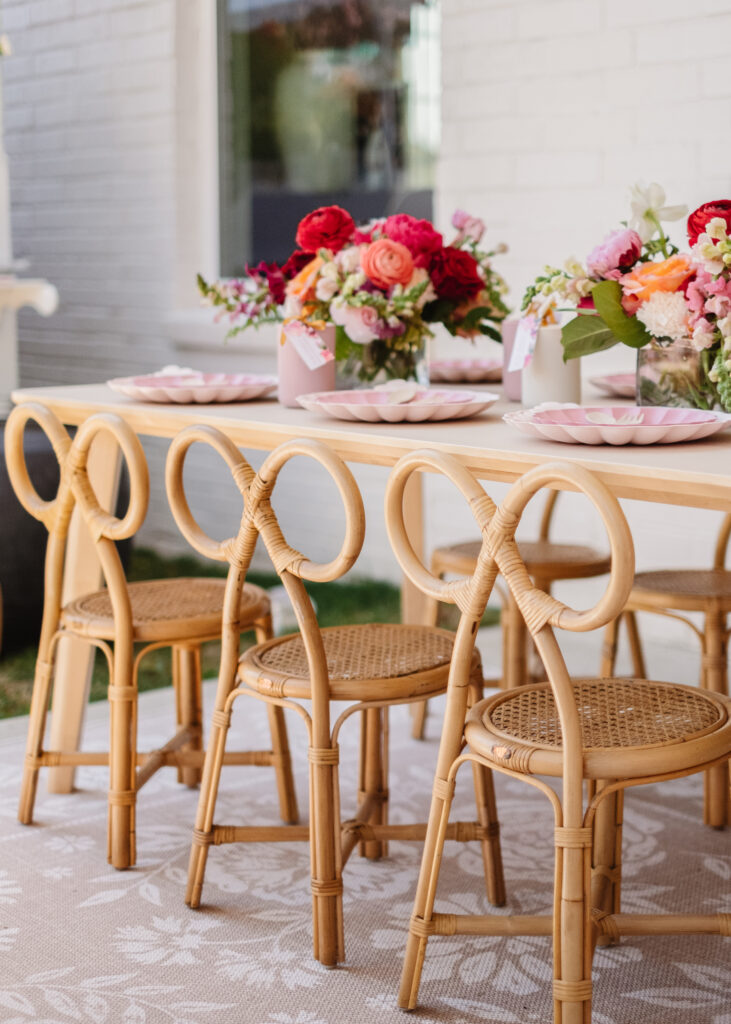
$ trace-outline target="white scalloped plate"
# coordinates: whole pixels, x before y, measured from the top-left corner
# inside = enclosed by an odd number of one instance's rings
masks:
[[[503,373],[503,364],[501,360],[476,359],[472,360],[463,359],[455,360],[434,360],[429,365],[429,374],[431,383],[446,382],[450,383],[469,382],[501,382]]]
[[[109,387],[135,400],[163,403],[200,404],[247,401],[269,394],[277,387],[277,378],[269,375],[209,373],[169,375],[153,374],[138,377],[118,378],[107,381]]]
[[[499,395],[487,392],[458,391],[434,388],[420,388],[412,400],[395,404],[387,390],[372,389],[320,392],[299,396],[298,401],[306,410],[322,413],[336,419],[369,422],[418,422],[457,419],[477,415],[499,400]]]
[[[526,434],[564,443],[627,445],[667,444],[701,439],[719,431],[731,423],[731,416],[699,410],[662,407],[608,406],[596,407],[568,404],[546,403],[531,409],[505,414],[502,419]],[[595,417],[608,422],[592,422],[590,417]],[[628,417],[634,418],[638,422],[626,422]]]
[[[636,375],[632,373],[611,374],[599,377],[590,377],[588,381],[600,390],[613,397],[630,398],[634,399],[636,392]]]

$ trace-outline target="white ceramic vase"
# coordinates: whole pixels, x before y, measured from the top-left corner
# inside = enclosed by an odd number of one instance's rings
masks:
[[[539,328],[534,354],[530,362],[522,371],[522,403],[524,407],[532,407],[546,402],[581,403],[580,359],[573,359],[563,362],[563,349],[561,343],[561,327],[557,325],[550,325]]]

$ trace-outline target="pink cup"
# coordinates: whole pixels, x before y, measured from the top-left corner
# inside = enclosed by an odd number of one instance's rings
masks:
[[[300,407],[296,397],[312,392],[335,390],[335,359],[314,370],[310,370],[281,330],[277,350],[278,392],[279,403],[287,407]],[[319,333],[326,347],[334,353],[335,349],[335,325],[329,325]]]

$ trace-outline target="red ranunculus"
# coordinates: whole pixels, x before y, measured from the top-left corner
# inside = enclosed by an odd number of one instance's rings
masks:
[[[296,276],[313,258],[313,254],[299,250],[295,250],[281,267],[282,273],[284,277],[287,281]]]
[[[276,262],[268,263],[264,261],[260,261],[260,263],[253,267],[246,266],[247,273],[265,279],[273,300],[277,305],[281,305],[284,301],[285,297],[285,278],[282,270]]]
[[[443,237],[428,220],[419,219],[407,214],[397,214],[387,218],[383,227],[383,233],[393,241],[401,243],[410,251],[416,267],[427,268],[435,254],[443,247]]]
[[[695,245],[699,235],[703,233],[708,222],[715,217],[720,217],[726,222],[727,231],[731,232],[731,200],[726,199],[704,203],[689,215],[687,223],[688,238],[691,245]]]
[[[339,252],[352,238],[355,228],[355,224],[350,214],[339,206],[330,206],[316,209],[302,219],[297,229],[296,238],[297,245],[307,253],[317,253],[321,247],[335,253]]]
[[[459,302],[472,299],[483,289],[485,283],[478,272],[478,263],[469,252],[452,246],[445,246],[433,258],[430,269],[431,280],[438,297]]]

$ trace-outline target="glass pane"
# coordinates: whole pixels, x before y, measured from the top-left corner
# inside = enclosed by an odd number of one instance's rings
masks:
[[[399,211],[431,218],[434,162],[439,143],[439,8],[437,0],[219,0],[219,96],[221,191],[221,271],[228,276],[240,272],[246,262],[287,259],[293,248],[296,226],[301,217],[318,206],[335,203],[347,208],[357,222]]]

